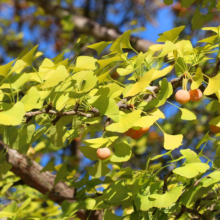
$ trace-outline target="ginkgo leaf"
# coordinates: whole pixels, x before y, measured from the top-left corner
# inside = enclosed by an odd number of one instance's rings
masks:
[[[102,42],[91,44],[93,45],[86,46],[89,48],[96,50],[96,51],[98,55],[99,56],[104,49],[113,42],[111,41],[107,41],[109,42],[102,41]]]
[[[130,74],[130,73],[135,71],[136,70],[141,67],[142,63],[143,63],[146,56],[146,55],[141,52],[140,52],[137,57],[136,60],[136,66],[135,68],[131,66],[132,67],[128,66],[128,68],[118,68],[117,71],[119,74],[119,75],[124,76]]]
[[[148,114],[154,116],[164,119],[165,119],[165,116],[163,112],[159,110],[161,109],[157,108],[155,109],[151,112]]]
[[[125,141],[115,144],[114,145],[115,151],[111,158],[110,159],[111,162],[125,162],[129,160],[131,156],[131,148],[129,144]]]
[[[165,44],[164,48],[163,49],[158,57],[158,58],[166,56],[167,54],[175,50],[177,50],[177,46],[170,41],[166,41]]]
[[[171,72],[174,66],[170,65],[171,66],[166,67],[162,70],[155,70],[153,76],[152,81],[162,77],[166,75]]]
[[[202,173],[206,172],[209,168],[209,165],[204,163],[189,163],[185,165],[185,166],[174,169],[173,172],[174,173],[187,178],[193,178],[199,174]]]
[[[100,70],[112,63],[115,62],[124,61],[124,60],[120,54],[118,54],[113,57],[105,59],[101,59],[96,62],[99,64],[99,68]]]
[[[111,171],[110,170],[105,164],[103,164],[101,160],[97,160],[99,161],[97,162],[96,163],[93,167],[87,167],[86,169],[89,174],[90,175],[96,178],[101,178],[99,177],[104,176]]]
[[[11,73],[16,72],[21,72],[21,70],[22,70],[29,65],[21,59],[18,59],[13,66],[8,74],[10,75]]]
[[[16,61],[14,60],[4,65],[0,66],[0,75],[5,76],[9,73],[9,71],[12,66],[12,64]]]
[[[127,30],[129,31],[124,32],[120,37],[116,39],[110,48],[111,54],[116,53],[123,53],[122,49],[124,48],[133,49],[130,43],[130,38],[131,30]]]
[[[111,136],[113,137],[103,138],[104,137],[99,138],[84,140],[83,143],[88,146],[96,149],[104,146],[107,147],[113,143],[118,137],[116,136]]]
[[[86,56],[79,56],[76,61],[76,66],[72,68],[77,71],[86,69],[91,70],[95,70],[96,68],[96,61],[98,60],[92,57]]]
[[[0,213],[0,217],[3,218],[8,217],[12,217],[16,215],[16,213],[12,213],[1,211]]]
[[[198,143],[196,146],[196,150],[197,149],[204,143],[210,140],[216,140],[214,139],[209,136],[209,132],[207,132]]]
[[[181,118],[183,120],[195,120],[197,118],[195,114],[187,109],[179,108],[180,109],[182,113]]]
[[[119,109],[114,99],[106,97],[107,96],[101,95],[99,96],[95,96],[89,100],[89,103],[96,107],[100,112],[101,115],[105,115],[112,119],[113,121],[118,122],[119,120]]]
[[[25,116],[25,111],[23,103],[19,102],[15,103],[17,104],[12,105],[4,103],[2,105],[3,111],[0,112],[0,124],[5,125],[11,125],[15,126],[21,124],[21,123],[23,119],[24,114]]]
[[[159,51],[163,49],[165,45],[166,44],[154,44],[156,45],[152,45],[148,48],[151,50],[154,51]]]
[[[31,198],[27,198],[29,199],[26,199],[20,207],[19,206],[18,212],[22,210],[27,207],[30,203],[31,202]]]
[[[218,36],[219,35],[213,35],[215,36],[208,37],[197,42],[202,43],[208,43],[213,44]]]
[[[184,186],[179,186],[172,188],[172,189],[164,194],[153,194],[148,197],[152,198],[154,200],[153,203],[153,207],[161,208],[165,208],[168,207],[178,200],[182,193],[183,187]]]
[[[112,69],[109,70],[103,73],[96,78],[98,78],[98,82],[101,83],[103,83],[105,81],[109,81],[109,78],[107,77],[111,71]]]
[[[118,220],[122,220],[125,218],[121,216],[114,215],[110,210],[106,209],[104,213],[103,220],[113,220],[111,219]]]
[[[169,41],[173,42],[178,39],[179,35],[185,27],[186,26],[179,26],[181,27],[177,27],[170,30],[162,33],[163,34],[159,34],[160,36],[157,40],[157,42],[164,42]]]
[[[152,78],[155,70],[154,68],[150,70],[151,71],[146,72],[144,76],[139,79],[126,94],[125,97],[133,96],[136,95],[142,91],[149,85],[152,80]]]
[[[37,45],[33,48],[21,58],[23,61],[29,65],[32,65],[32,63],[34,59],[34,54],[37,49],[38,45]]]
[[[113,123],[105,128],[107,129],[105,130],[109,131],[122,133],[126,132],[129,128],[133,127],[133,124],[140,118],[141,110],[137,110],[130,113],[124,114],[120,114],[119,121],[118,123]]]
[[[66,79],[69,75],[65,66],[61,65],[59,66],[58,66],[53,75],[50,77],[40,86],[42,89],[54,87],[55,86],[62,81]]]
[[[9,82],[10,83],[6,82],[8,83],[3,83],[0,88],[3,89],[8,89],[12,88],[16,90],[19,90],[21,86],[22,86],[30,79],[30,75],[25,73],[21,73],[23,74],[15,74],[11,76],[10,75]]]
[[[24,105],[25,111],[29,111],[33,109],[38,109],[42,107],[43,103],[44,102],[40,102],[40,95],[37,89],[35,88],[37,87],[31,87],[27,94],[21,99],[21,101]]]
[[[210,95],[220,90],[220,72],[219,74],[212,78],[209,78],[209,82],[207,87],[206,88],[204,92],[204,95]]]
[[[218,127],[220,127],[220,116],[213,118],[209,123],[210,125],[214,125]]]
[[[198,88],[200,88],[198,87],[202,84],[203,80],[203,76],[202,71],[200,67],[198,67],[195,74],[193,78],[193,81],[191,85],[191,89],[194,90]]]
[[[149,127],[153,125],[159,118],[158,116],[145,116],[141,117],[137,122],[135,122],[133,126],[136,127]]]
[[[183,135],[182,134],[176,135],[170,135],[164,132],[164,148],[167,150],[173,150],[177,148],[182,145],[183,137]]]

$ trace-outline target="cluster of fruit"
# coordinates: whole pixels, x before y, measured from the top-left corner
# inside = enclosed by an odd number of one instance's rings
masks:
[[[184,104],[190,101],[195,102],[200,101],[202,97],[202,93],[200,89],[191,90],[189,91],[181,89],[176,92],[175,97],[176,101],[181,104]]]

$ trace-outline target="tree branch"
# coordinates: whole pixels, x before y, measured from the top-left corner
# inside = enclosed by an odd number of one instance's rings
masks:
[[[54,16],[54,15],[59,19],[61,20],[64,16],[71,15],[72,22],[74,23],[76,29],[80,32],[87,35],[91,35],[98,41],[113,41],[122,35],[117,30],[113,28],[109,28],[102,26],[94,20],[78,15],[74,13],[73,9],[69,8],[59,7],[61,6],[55,5],[55,6],[51,4],[51,1],[37,0],[28,0],[26,1],[33,2],[42,7],[45,11],[47,13]],[[152,45],[153,45],[153,42],[135,37],[131,37],[131,43],[134,48],[136,51],[141,52],[141,51],[146,52],[148,48]]]
[[[74,194],[74,189],[69,187],[66,183],[58,182],[54,187],[54,181],[57,175],[52,174],[48,171],[40,173],[43,167],[25,155],[20,154],[16,150],[12,149],[2,141],[0,139],[0,151],[5,150],[6,154],[7,161],[12,165],[11,171],[17,176],[21,178],[21,181],[18,181],[17,184],[25,184],[37,190],[45,195],[47,192],[49,198],[56,203],[60,204],[66,200],[71,203],[75,203]],[[100,210],[94,210],[89,219],[94,220],[102,220],[102,214]],[[83,220],[87,219],[89,213],[82,210],[77,210],[77,217]]]

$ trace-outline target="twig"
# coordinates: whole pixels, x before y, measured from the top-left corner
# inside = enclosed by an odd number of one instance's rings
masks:
[[[190,209],[186,207],[183,205],[181,205],[182,210],[185,212],[187,212],[194,215],[198,217],[202,220],[210,220],[204,215],[200,214],[197,210],[193,209]]]
[[[173,171],[171,171],[165,175],[164,176],[164,182],[163,189],[163,193],[164,195],[167,190],[168,192],[168,185],[167,181],[169,177],[173,174]]]

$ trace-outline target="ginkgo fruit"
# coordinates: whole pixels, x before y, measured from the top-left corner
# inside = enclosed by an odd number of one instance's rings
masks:
[[[202,97],[202,93],[200,89],[194,89],[196,90],[191,90],[189,91],[190,97],[190,101],[195,102],[199,101],[199,99],[200,101]]]
[[[214,125],[210,125],[210,131],[213,133],[220,133],[220,127]]]
[[[105,147],[106,148],[99,148],[97,151],[97,155],[99,159],[104,160],[108,158],[111,154],[111,150],[110,152],[109,148]]]
[[[136,130],[132,128],[130,128],[127,132],[126,130],[125,135],[129,136],[134,139],[138,139],[142,137],[143,135],[149,131],[150,127],[145,127],[141,128],[138,130]]]
[[[175,95],[175,98],[177,102],[181,104],[185,104],[185,103],[189,102],[190,98],[190,93],[186,90],[181,89],[183,90],[178,90]]]

